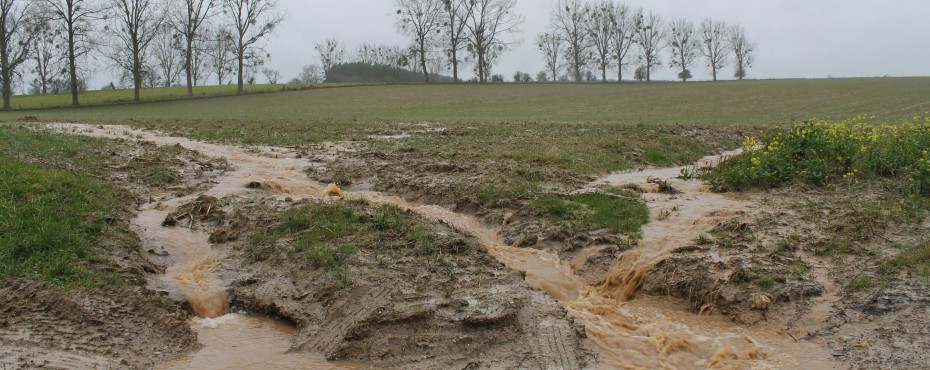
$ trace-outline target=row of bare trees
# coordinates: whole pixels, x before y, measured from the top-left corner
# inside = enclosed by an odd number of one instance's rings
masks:
[[[703,56],[715,82],[719,71],[732,59],[735,69],[734,76],[739,79],[744,78],[753,61],[755,45],[748,40],[744,27],[706,18],[698,25],[687,19],[675,19],[667,24],[659,14],[612,0],[558,0],[553,9],[550,30],[536,37],[536,45],[544,56],[546,71],[554,79],[562,78],[578,81],[594,79],[592,70],[599,72],[601,81],[607,81],[607,69],[615,68],[618,81],[622,81],[624,69],[635,67],[635,79],[651,81],[652,72],[663,64],[663,50],[669,50],[668,65],[678,71],[678,77],[683,81],[692,78],[691,69],[699,58]]]
[[[124,79],[134,87],[134,100],[139,100],[140,89],[145,86],[176,84],[184,76],[189,97],[194,95],[193,88],[210,75],[216,75],[218,83],[234,73],[237,77],[238,91],[242,93],[245,76],[254,72],[268,57],[261,44],[284,18],[275,0],[0,0],[0,78],[2,82],[3,108],[9,109],[13,83],[30,72],[36,78],[31,83],[33,92],[46,93],[66,85],[72,96],[72,105],[78,105],[82,76],[92,72],[95,60],[102,59],[121,71]]]
[[[490,78],[493,67],[503,53],[516,45],[518,41],[514,36],[519,31],[518,27],[524,22],[524,18],[515,12],[516,0],[396,0],[397,29],[410,40],[420,71],[428,83],[431,74],[440,71],[429,69],[429,60],[442,60],[451,69],[454,81],[458,83],[460,66],[464,63],[472,63],[479,82],[485,82]]]

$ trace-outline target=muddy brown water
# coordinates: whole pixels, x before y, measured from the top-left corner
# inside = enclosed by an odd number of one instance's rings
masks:
[[[480,241],[490,254],[512,269],[525,272],[528,285],[550,293],[586,328],[589,346],[599,355],[594,368],[836,368],[828,351],[808,342],[797,343],[776,329],[763,326],[744,329],[719,316],[693,314],[666,298],[634,297],[643,278],[653,266],[678,247],[686,245],[724,219],[750,207],[752,202],[709,192],[700,181],[671,180],[670,184],[681,192],[675,195],[659,193],[648,178],[673,179],[679,175],[680,167],[611,174],[579,191],[590,191],[600,185],[637,185],[642,189],[653,220],[643,228],[643,237],[636,249],[625,254],[611,270],[603,286],[588,286],[575,275],[570,264],[551,252],[507,246],[499,238],[498,231],[469,216],[436,206],[412,204],[399,197],[373,192],[350,192],[347,197],[364,199],[375,204],[392,204],[441,222]],[[208,244],[206,234],[180,227],[166,228],[160,226],[166,215],[196,197],[174,198],[168,195],[143,206],[133,226],[147,245],[167,249],[175,262],[153,285],[180,295],[189,301],[197,319],[190,324],[199,334],[202,348],[165,364],[163,369],[272,368],[343,368],[360,366],[327,362],[317,355],[285,353],[296,332],[291,327],[269,319],[227,313],[225,283],[215,276],[212,269],[225,258]],[[263,147],[251,149],[207,143],[120,126],[96,126],[76,124],[52,124],[49,128],[69,133],[115,139],[137,139],[161,145],[179,145],[206,155],[225,158],[233,168],[204,194],[219,198],[230,194],[249,195],[246,184],[253,181],[268,183],[279,197],[320,199],[323,185],[310,180],[303,171],[311,165],[286,149]],[[704,158],[698,166],[712,165],[720,156]]]

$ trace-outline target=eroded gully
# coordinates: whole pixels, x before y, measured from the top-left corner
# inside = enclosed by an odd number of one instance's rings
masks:
[[[750,201],[712,193],[699,181],[678,180],[679,167],[613,174],[600,179],[578,192],[590,191],[601,185],[620,186],[634,184],[647,191],[643,196],[649,207],[652,221],[643,227],[640,245],[620,257],[602,286],[588,286],[575,275],[569,263],[550,252],[504,245],[496,230],[469,216],[437,206],[412,204],[399,197],[375,192],[349,192],[347,197],[364,199],[374,204],[392,204],[446,224],[460,232],[476,239],[496,258],[513,270],[525,272],[528,285],[550,293],[586,328],[590,346],[599,356],[594,368],[833,368],[829,353],[811,343],[793,341],[789,336],[768,330],[739,327],[721,316],[691,314],[674,301],[659,297],[633,297],[649,270],[678,247],[684,246],[725,219],[752,207]],[[261,366],[276,368],[344,368],[356,365],[327,362],[314,354],[286,353],[295,330],[272,320],[228,313],[226,305],[226,284],[214,274],[214,266],[224,258],[209,243],[207,234],[194,230],[161,227],[166,215],[203,194],[219,198],[231,195],[250,196],[245,184],[255,181],[270,184],[278,197],[319,199],[324,186],[309,179],[305,171],[311,164],[284,148],[259,147],[252,149],[206,143],[122,126],[95,126],[79,124],[53,124],[48,128],[75,134],[114,139],[142,140],[160,145],[179,145],[208,156],[225,158],[234,170],[226,172],[209,191],[177,199],[168,193],[143,206],[132,225],[147,247],[165,248],[173,258],[173,264],[150,285],[178,294],[189,302],[196,317],[191,326],[197,331],[203,348],[165,364],[162,368],[255,368]],[[681,193],[674,195],[659,192],[649,178],[667,179]],[[719,156],[704,158],[698,166],[711,165]]]

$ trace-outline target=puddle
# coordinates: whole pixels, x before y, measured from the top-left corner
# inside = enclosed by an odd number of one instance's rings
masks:
[[[198,339],[203,347],[155,368],[161,370],[242,369],[279,369],[283,370],[314,369],[357,369],[362,368],[359,364],[332,362],[326,361],[323,357],[300,353],[288,353],[292,339],[298,334],[296,329],[277,320],[236,314],[230,314],[214,319],[196,318],[191,325],[198,335]]]
[[[797,343],[788,337],[763,327],[742,328],[721,317],[693,315],[666,299],[642,297],[632,300],[645,274],[668,253],[687,244],[725,218],[735,214],[749,205],[748,201],[712,193],[698,181],[671,180],[670,184],[682,193],[675,195],[652,193],[643,195],[651,211],[653,222],[645,226],[641,243],[617,262],[603,286],[589,287],[575,275],[570,264],[554,254],[534,249],[510,247],[501,242],[497,231],[468,216],[438,206],[411,204],[398,197],[372,192],[349,192],[347,197],[364,199],[375,204],[392,204],[446,224],[464,234],[474,237],[496,258],[512,269],[525,272],[527,284],[552,294],[587,330],[588,340],[598,356],[597,368],[833,368],[829,353],[811,343]],[[208,144],[187,139],[161,136],[145,131],[116,126],[98,127],[74,124],[58,124],[49,127],[91,136],[115,138],[137,138],[163,145],[178,144],[206,155],[226,158],[235,170],[227,173],[207,194],[216,197],[244,193],[249,182],[274,182],[276,186],[268,188],[280,197],[321,198],[323,186],[308,179],[303,171],[311,163],[291,157],[286,150],[264,148],[255,154],[237,147]],[[292,359],[287,354],[266,358],[260,356],[287,348],[294,334],[285,330],[281,336],[267,339],[262,332],[279,330],[249,319],[228,315],[220,318],[217,325],[203,325],[204,319],[193,324],[203,338],[204,348],[192,355],[191,360],[204,358],[209,367],[210,359],[226,356],[252,361],[261,358],[273,367],[288,368]],[[189,256],[175,245],[175,252],[182,271],[192,272],[193,279],[179,278],[181,290],[202,286],[205,294],[225,286],[210,275],[211,264],[223,260],[203,242],[197,242],[203,235],[181,230],[175,235],[161,235],[151,223],[161,214],[143,209],[139,222],[151,238],[170,244],[196,246]],[[613,174],[590,184],[589,188],[604,185],[648,184],[648,178],[671,179],[680,174],[680,167]],[[299,368],[339,367],[310,357],[300,357]],[[251,368],[260,365],[255,361],[242,364],[220,364],[226,368]],[[231,343],[250,329],[258,332],[249,341]],[[720,155],[703,159],[697,166],[703,167],[721,159]],[[182,199],[158,207],[158,213],[179,205]]]

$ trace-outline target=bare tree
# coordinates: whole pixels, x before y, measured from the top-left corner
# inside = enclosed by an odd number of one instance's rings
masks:
[[[631,63],[627,57],[634,43],[635,29],[636,31],[635,20],[638,15],[642,13],[642,10],[633,10],[626,4],[620,4],[614,7],[613,28],[615,33],[612,39],[614,44],[612,49],[615,55],[614,60],[617,66],[618,82],[622,82],[623,78],[623,69]]]
[[[563,41],[557,32],[548,32],[537,36],[537,46],[542,53],[543,53],[547,72],[555,79],[562,65],[562,59]]]
[[[36,76],[31,85],[30,93],[37,94],[45,94],[49,93],[49,88],[58,83],[61,77],[66,74],[67,70],[64,61],[63,47],[61,38],[58,30],[53,30],[48,22],[42,20],[38,25],[35,36],[32,41],[31,52],[31,59],[33,66],[32,71]]]
[[[707,66],[711,69],[713,81],[717,81],[717,71],[726,66],[726,58],[729,54],[727,25],[723,22],[710,19],[705,19],[701,21],[700,29],[701,43],[701,54],[705,57]]]
[[[615,55],[613,52],[616,22],[615,20],[616,6],[612,0],[601,0],[589,7],[589,18],[586,24],[587,31],[591,46],[594,51],[594,59],[601,72],[601,81],[607,82],[607,69],[612,66],[615,61]]]
[[[568,62],[568,66],[576,82],[583,81],[583,71],[588,63],[590,43],[590,35],[586,26],[589,10],[582,0],[559,0],[555,5],[552,14],[552,18],[553,26],[559,31],[566,46],[566,57]]]
[[[336,65],[344,62],[346,53],[345,49],[339,41],[334,38],[330,38],[321,43],[315,43],[315,48],[319,55],[324,75],[329,73],[330,69]]]
[[[441,32],[443,4],[440,0],[396,0],[397,12],[398,17],[397,26],[402,33],[411,38],[419,58],[420,67],[426,82],[430,82],[429,70],[427,68],[427,56],[437,34]]]
[[[306,84],[323,82],[324,78],[324,74],[321,67],[317,65],[312,64],[303,66],[301,73],[296,77],[293,82]]]
[[[157,36],[153,42],[152,49],[153,62],[162,86],[169,87],[177,83],[181,76],[185,64],[180,37],[172,32],[169,28],[164,28]]]
[[[79,59],[89,53],[93,48],[93,43],[90,36],[93,31],[92,21],[96,19],[101,11],[99,4],[96,0],[38,0],[43,7],[46,15],[59,24],[66,34],[68,53],[68,73],[73,106],[79,106],[80,79],[78,75],[78,63]]]
[[[678,68],[679,72],[678,76],[683,82],[692,77],[690,70],[691,66],[700,54],[701,46],[698,39],[698,34],[693,23],[691,21],[682,18],[673,20],[669,26],[667,37],[668,44],[671,49],[672,57],[670,60],[670,66]]]
[[[453,75],[453,82],[460,82],[458,75],[459,65],[463,60],[459,58],[459,52],[463,50],[463,46],[467,41],[466,32],[466,19],[471,13],[476,2],[469,0],[441,0],[443,4],[443,11],[441,15],[443,19],[443,26],[446,40],[445,41],[446,52],[450,63]]]
[[[268,84],[278,84],[278,80],[280,79],[281,75],[281,74],[278,70],[270,68],[265,68],[261,71],[266,78]]]
[[[664,36],[663,27],[663,22],[660,15],[650,11],[648,14],[639,13],[635,20],[635,29],[636,27],[635,40],[640,48],[639,62],[645,68],[645,80],[651,83],[651,72],[653,68],[662,65],[658,55],[664,46],[663,41]]]
[[[755,45],[749,41],[744,28],[740,25],[731,25],[729,33],[729,47],[734,56],[735,62],[735,70],[734,77],[740,80],[744,79],[747,74],[747,69],[751,67],[754,60]]]
[[[3,109],[7,110],[11,109],[12,84],[18,68],[29,59],[30,49],[37,34],[38,28],[34,13],[30,12],[27,2],[13,0],[0,0],[0,79],[2,79],[2,87]]]
[[[475,57],[477,74],[480,83],[486,82],[490,76],[493,65],[502,53],[518,43],[518,41],[504,39],[508,36],[517,32],[519,27],[524,21],[523,17],[514,11],[517,0],[473,0],[473,8],[466,21],[466,28],[468,32],[468,49]]]
[[[222,85],[226,82],[226,77],[233,73],[235,58],[234,47],[232,34],[229,30],[220,28],[213,28],[204,33],[207,35],[205,52],[207,56],[208,67],[211,73],[216,75],[218,85]]]
[[[277,0],[221,0],[225,15],[230,23],[233,34],[234,52],[237,63],[237,93],[245,92],[243,87],[246,68],[254,68],[262,64],[262,51],[258,44],[262,40],[271,34],[275,28],[284,18],[283,14],[278,13]]]
[[[132,77],[134,93],[133,101],[140,101],[140,91],[143,85],[143,74],[150,46],[158,34],[165,18],[163,9],[159,8],[159,3],[155,0],[109,0],[109,15],[112,25],[110,29],[113,40],[106,56],[117,66],[128,72]]]
[[[193,97],[193,86],[196,85],[197,75],[197,56],[196,45],[207,19],[211,17],[218,0],[170,0],[174,2],[171,6],[174,10],[171,15],[171,27],[182,37],[183,59],[183,67],[185,72],[188,97]]]

